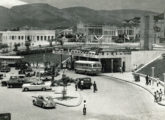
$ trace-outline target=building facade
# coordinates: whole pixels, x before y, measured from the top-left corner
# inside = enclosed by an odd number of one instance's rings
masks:
[[[23,30],[19,31],[4,31],[2,34],[2,42],[3,44],[7,44],[9,47],[9,49],[13,49],[15,44],[20,44],[21,49],[22,48],[26,46],[25,45],[26,41],[30,41],[30,46],[48,45],[49,44],[49,40],[51,40],[55,39],[55,30]]]
[[[87,38],[88,42],[99,42],[100,39],[102,42],[106,42],[108,43],[113,42],[113,37],[116,37],[120,35],[125,34],[128,40],[129,39],[135,39],[137,35],[141,34],[140,33],[140,31],[139,27],[122,27],[106,25],[89,25],[81,23],[80,22],[77,26],[77,33],[81,33],[85,35]]]

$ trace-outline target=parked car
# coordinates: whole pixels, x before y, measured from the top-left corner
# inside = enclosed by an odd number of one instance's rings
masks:
[[[45,82],[46,81],[51,81],[52,79],[52,77],[50,76],[42,76],[44,77],[40,77],[40,80]]]
[[[89,77],[86,77],[82,78],[76,78],[76,80],[78,84],[78,88],[83,89],[90,89],[92,85],[91,78]],[[83,81],[83,86],[81,86],[81,81]]]
[[[18,75],[16,76],[9,76],[4,78],[1,82],[1,86],[7,86],[9,80],[13,80],[26,78],[25,77],[25,75]]]
[[[0,74],[0,80],[3,79],[3,74]]]
[[[56,107],[56,103],[54,102],[53,98],[48,96],[49,97],[45,97],[40,95],[36,97],[35,96],[31,96],[34,98],[32,102],[34,103],[32,104],[43,108],[55,108]]]
[[[27,79],[23,79],[17,78],[19,79],[15,79],[7,81],[7,84],[8,88],[22,88],[22,85],[26,83],[32,83]]]
[[[10,72],[11,68],[10,70],[10,67],[2,67],[0,70],[0,72],[6,72],[4,73]]]
[[[23,87],[23,91],[36,90],[41,90],[46,91],[47,90],[51,90],[50,84],[47,84],[43,82],[39,81],[37,82],[36,82],[28,84],[23,84],[22,89]]]

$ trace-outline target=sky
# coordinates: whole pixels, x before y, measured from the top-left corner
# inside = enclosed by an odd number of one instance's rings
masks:
[[[135,9],[148,10],[158,12],[163,12],[165,9],[165,0],[0,0],[0,5],[9,7],[16,5],[30,3],[47,3],[58,8],[65,8],[69,7],[82,6],[98,10],[107,10],[124,9]]]

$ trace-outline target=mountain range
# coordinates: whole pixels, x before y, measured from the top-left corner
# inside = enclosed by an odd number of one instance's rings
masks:
[[[81,22],[89,24],[101,24],[120,25],[122,21],[126,19],[130,19],[136,17],[140,17],[146,15],[152,15],[159,14],[151,11],[138,10],[132,9],[112,10],[97,10],[91,9],[84,7],[73,7],[61,9],[59,9],[48,4],[38,3],[34,3],[36,4],[28,4],[17,6],[15,6],[9,9],[4,7],[0,6],[0,30],[10,29],[13,28],[26,26],[41,29],[54,29],[60,27],[71,27],[76,26],[77,23]]]

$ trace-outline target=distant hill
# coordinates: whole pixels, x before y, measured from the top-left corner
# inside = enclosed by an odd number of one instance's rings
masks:
[[[0,30],[4,29],[8,29],[16,27],[20,27],[24,26],[35,27],[41,29],[53,29],[60,26],[67,27],[74,26],[79,22],[81,21],[85,23],[94,24],[114,24],[119,25],[125,19],[130,19],[134,17],[139,17],[145,15],[158,14],[150,11],[136,10],[114,10],[110,11],[104,10],[95,10],[84,7],[72,7],[63,9],[59,9],[50,5],[38,3],[39,4],[29,4],[18,6],[16,6],[10,9],[6,8],[0,6]]]

